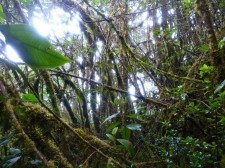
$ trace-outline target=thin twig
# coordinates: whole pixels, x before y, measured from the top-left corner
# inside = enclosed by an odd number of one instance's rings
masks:
[[[57,73],[55,74],[51,74],[54,75],[63,75],[77,78],[88,82],[93,83],[95,84],[111,90],[122,93],[127,94],[131,96],[135,97],[144,101],[148,103],[153,103],[153,104],[165,107],[169,106],[169,104],[165,102],[163,102],[160,100],[155,99],[151,98],[149,98],[133,94],[131,94],[127,91],[120,89],[110,86],[106,85],[102,83],[97,82],[93,80],[92,80],[82,77],[75,75],[73,75],[68,73],[52,70],[49,71]]]

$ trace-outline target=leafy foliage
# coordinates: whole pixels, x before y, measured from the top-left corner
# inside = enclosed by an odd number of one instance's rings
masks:
[[[25,63],[26,63],[31,67],[36,69],[55,68],[64,64],[71,61],[66,57],[62,56],[59,52],[55,51],[49,42],[43,37],[38,34],[33,27],[23,24],[16,24],[14,25],[1,25],[0,27],[0,31],[5,35],[6,41],[6,42],[14,47],[17,51]]]
[[[0,57],[0,128],[0,134],[3,138],[8,132],[16,131],[15,137],[11,142],[6,138],[1,141],[0,146],[14,146],[7,153],[8,158],[2,155],[1,160],[7,159],[6,166],[25,167],[158,167],[202,167],[207,168],[216,167],[221,168],[225,167],[225,138],[224,134],[225,118],[225,56],[224,37],[225,13],[223,0],[214,1],[198,0],[167,1],[163,0],[151,1],[144,0],[124,1],[118,0],[68,1],[43,1],[21,0],[3,4],[0,12],[1,24],[0,29],[6,39],[6,43],[12,45],[18,52],[26,64],[13,63],[8,60],[3,51]],[[50,41],[38,34],[35,29],[41,29],[23,23],[34,22],[40,20],[47,20],[46,24],[54,33],[48,34]],[[50,71],[49,68],[58,68]],[[66,62],[67,66],[61,67]],[[32,69],[27,68],[28,64]]]
[[[6,153],[8,154],[4,156],[0,158],[0,166],[3,168],[7,168],[11,167],[18,162],[18,161],[21,157],[21,149],[17,148],[12,148],[14,147],[9,148],[9,152],[7,152],[7,146],[10,141],[11,137],[12,136],[7,135],[6,136],[1,138],[0,141],[0,151],[5,153],[6,154]]]

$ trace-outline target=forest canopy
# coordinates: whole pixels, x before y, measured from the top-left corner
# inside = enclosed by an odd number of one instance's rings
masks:
[[[0,114],[0,167],[4,168],[13,167],[53,167],[65,168],[98,167],[138,167],[165,167],[198,168],[225,167],[225,4],[224,0],[48,0],[0,0],[0,6]],[[12,48],[21,59],[16,61],[15,52],[13,55]]]

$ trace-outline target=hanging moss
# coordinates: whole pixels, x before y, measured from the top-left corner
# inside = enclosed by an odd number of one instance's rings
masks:
[[[57,99],[55,95],[55,92],[52,80],[49,75],[47,71],[46,70],[42,70],[41,72],[40,70],[42,77],[43,77],[46,84],[46,89],[49,95],[51,102],[52,108],[56,115],[57,113],[58,117],[60,115],[60,111],[58,106]]]

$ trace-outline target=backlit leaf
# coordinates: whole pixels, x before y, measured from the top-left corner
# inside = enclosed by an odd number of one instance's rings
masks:
[[[48,40],[38,34],[34,28],[28,25],[22,24],[17,24],[13,25],[0,25],[0,30],[4,35],[6,39],[6,43],[10,45],[15,49],[16,49],[22,60],[32,68],[43,69],[51,68],[55,68],[60,66],[68,62],[70,62],[70,59],[62,55],[58,52],[54,50],[54,49],[48,41]]]

